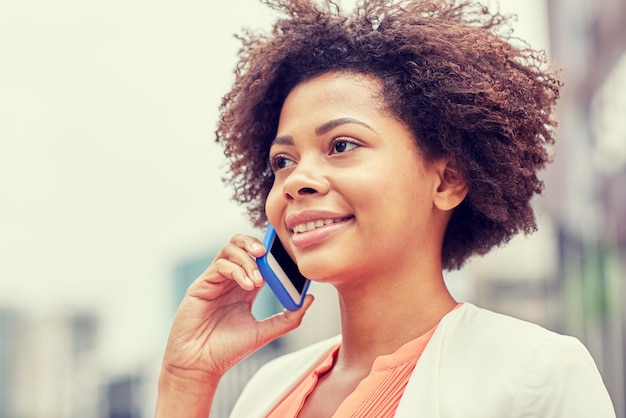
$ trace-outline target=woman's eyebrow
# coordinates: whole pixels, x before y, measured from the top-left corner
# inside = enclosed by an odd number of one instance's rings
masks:
[[[277,137],[271,142],[270,147],[276,145],[294,145],[293,137],[288,135],[283,135],[285,136],[279,136]]]
[[[375,130],[369,126],[369,125],[357,119],[351,118],[338,118],[340,119],[335,119],[324,123],[316,128],[315,132],[318,137],[330,131],[336,127],[341,125],[348,124],[355,124],[363,126],[373,131]]]
[[[315,130],[315,134],[318,136],[324,135],[333,129],[339,126],[347,124],[355,124],[363,126],[372,131],[375,132],[375,130],[367,124],[357,119],[351,118],[338,118],[326,122],[318,126]],[[292,136],[288,135],[283,135],[275,138],[270,145],[270,147],[276,145],[294,145],[294,141]]]

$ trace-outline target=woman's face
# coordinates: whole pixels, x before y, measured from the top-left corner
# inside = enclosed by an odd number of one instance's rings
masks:
[[[353,278],[384,274],[394,268],[407,268],[426,257],[439,257],[444,225],[433,203],[433,193],[437,188],[439,173],[438,164],[427,164],[420,156],[411,133],[403,124],[383,111],[379,98],[380,84],[375,77],[347,73],[328,73],[296,86],[288,95],[281,111],[276,140],[271,144],[270,157],[275,179],[266,202],[266,213],[284,245],[304,275],[314,280],[340,283]]]

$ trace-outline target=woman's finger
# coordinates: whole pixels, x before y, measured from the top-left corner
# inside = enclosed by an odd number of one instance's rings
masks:
[[[248,253],[253,257],[257,258],[265,254],[265,249],[262,243],[258,239],[248,235],[240,234],[236,234],[231,237],[230,243],[244,250]]]
[[[252,281],[255,286],[262,286],[264,282],[257,265],[254,256],[247,251],[249,251],[239,245],[244,245],[247,243],[241,242],[236,243],[232,242],[224,247],[221,252],[221,257],[237,265],[243,269],[246,277]],[[248,245],[252,247],[260,246],[262,248],[255,254],[265,254],[265,249],[257,240],[251,244]]]
[[[256,287],[255,281],[253,281],[245,267],[230,259],[220,258],[213,263],[201,277],[202,279],[212,283],[218,283],[228,279],[235,281],[242,289],[251,290]]]

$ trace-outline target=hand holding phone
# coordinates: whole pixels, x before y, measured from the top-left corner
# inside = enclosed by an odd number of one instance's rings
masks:
[[[302,306],[307,291],[310,284],[310,280],[303,276],[300,272],[297,266],[286,251],[276,234],[275,228],[270,223],[263,239],[263,243],[268,252],[255,260],[264,279],[283,306],[288,310],[296,310]]]

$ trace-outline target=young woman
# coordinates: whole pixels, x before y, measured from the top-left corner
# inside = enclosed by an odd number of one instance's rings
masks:
[[[551,332],[538,326],[453,300],[444,283],[442,270],[460,268],[467,259],[506,242],[515,234],[536,229],[530,199],[543,189],[536,173],[549,161],[547,148],[553,141],[553,112],[560,84],[539,54],[498,34],[506,19],[477,5],[454,2],[364,0],[349,16],[342,16],[331,2],[321,4],[299,0],[265,1],[287,15],[276,22],[272,35],[246,35],[232,91],[224,99],[217,135],[231,163],[231,178],[237,200],[248,207],[253,224],[262,228],[269,220],[287,251],[307,278],[335,286],[339,296],[342,335],[280,358],[264,366],[246,387],[231,416],[236,417],[569,417],[615,417],[613,407],[591,356],[578,340]],[[267,251],[255,237],[235,235],[188,291],[177,312],[163,361],[156,416],[207,417],[220,378],[236,363],[274,339],[297,327],[314,298],[308,295],[302,308],[259,321],[251,315],[251,304],[264,281],[254,260]]]

